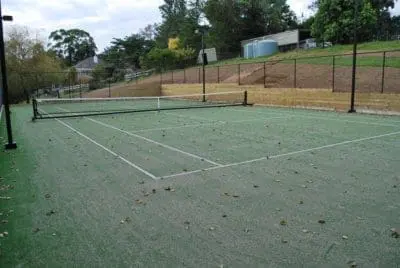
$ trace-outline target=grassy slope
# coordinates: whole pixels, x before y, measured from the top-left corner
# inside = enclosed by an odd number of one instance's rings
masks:
[[[268,61],[299,58],[306,57],[313,57],[342,54],[348,54],[352,52],[352,45],[337,45],[332,47],[323,49],[319,48],[307,50],[297,50],[289,52],[276,54],[272,56],[253,58],[255,59],[249,59],[237,58],[218,62],[210,65],[210,66],[251,63],[256,63]],[[400,49],[400,41],[386,41],[384,42],[372,42],[359,44],[358,49],[361,51],[366,51],[371,52],[376,51],[393,50]],[[382,54],[374,54],[376,55],[364,56],[359,59],[358,65],[363,66],[371,66],[378,67],[382,65]],[[332,64],[332,57],[325,57],[327,58],[303,59],[302,58],[301,63],[319,64]],[[340,57],[336,60],[337,65],[348,66],[352,65],[352,60],[350,56]],[[400,59],[388,56],[387,66],[390,67],[400,68]]]

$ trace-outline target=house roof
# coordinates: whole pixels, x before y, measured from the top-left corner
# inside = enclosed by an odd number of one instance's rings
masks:
[[[86,59],[77,63],[74,67],[77,69],[94,69],[94,67],[102,62],[97,56],[93,56],[93,57],[86,58]]]

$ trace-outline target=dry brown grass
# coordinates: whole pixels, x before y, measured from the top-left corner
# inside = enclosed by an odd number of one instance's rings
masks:
[[[124,83],[111,87],[111,97],[131,97],[154,96],[161,96],[161,87],[159,79],[155,77],[153,78],[150,77],[145,80],[139,81],[138,83],[134,82],[130,82]],[[104,88],[88,92],[83,97],[109,97],[109,88]]]
[[[249,103],[259,104],[274,105],[292,107],[301,107],[316,108],[340,110],[341,111],[349,109],[350,93],[331,92],[331,89],[304,89],[282,88],[265,88],[258,86],[239,86],[236,84],[207,84],[206,90],[208,93],[215,92],[220,92],[242,90],[247,90]],[[357,93],[356,98],[356,108],[359,109],[373,111],[381,111],[400,112],[400,94],[361,93]],[[202,93],[202,84],[175,84],[173,85],[162,85],[162,95],[176,95],[198,93]]]

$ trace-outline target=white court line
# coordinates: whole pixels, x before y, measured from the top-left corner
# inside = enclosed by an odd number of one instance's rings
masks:
[[[68,124],[56,118],[54,118],[56,121],[68,128],[74,132],[88,140],[94,144],[98,146],[112,155],[118,158],[132,167],[140,171],[153,179],[157,179],[157,177],[149,172],[138,166],[121,156],[104,146],[87,136],[79,131]],[[44,110],[40,109],[43,113],[47,114]]]
[[[210,119],[204,117],[192,116],[178,114],[171,112],[167,112],[163,111],[163,113],[172,115],[180,117],[192,119],[197,120],[204,120],[216,123],[221,122],[226,122],[224,121],[219,121],[218,119],[218,121]]]
[[[196,170],[188,172],[179,173],[166,176],[162,176],[161,178],[167,178],[176,177],[193,174],[222,168],[230,167],[257,162],[263,161],[269,159],[273,159],[292,155],[319,150],[330,148],[342,145],[375,139],[391,136],[399,135],[400,131],[394,132],[375,136],[346,141],[327,145],[318,147],[315,147],[307,149],[281,154],[270,156],[263,157],[246,161],[229,164],[224,165],[219,167],[214,167],[203,169]]]
[[[127,134],[127,135],[142,139],[150,143],[152,143],[163,147],[189,156],[198,159],[203,160],[207,162],[216,166],[222,166],[222,164],[218,163],[200,156],[186,152],[174,147],[158,142],[142,136],[123,130],[111,125],[88,117],[83,117],[93,122],[104,126],[121,132]],[[69,110],[58,107],[57,109],[67,111]]]
[[[292,114],[293,117],[301,117],[313,119],[317,119],[334,121],[345,122],[362,124],[373,125],[391,127],[400,127],[400,125],[390,124],[386,124],[370,122],[362,121],[357,121],[344,119],[339,119],[328,117],[322,117],[310,115],[303,115],[295,114],[284,112],[284,114]],[[266,113],[255,111],[246,110],[242,109],[240,110],[230,109],[231,111],[242,112],[252,113],[255,114],[268,115],[268,113]],[[275,112],[272,113],[280,114],[281,113]]]
[[[186,152],[174,147],[155,141],[139,135],[123,130],[111,125],[102,122],[91,118],[86,117],[86,119],[109,128],[113,129],[134,137],[145,140],[146,141],[163,147],[192,157],[198,159],[203,160],[207,162],[216,166],[224,166],[221,164],[213,161],[197,155]]]
[[[240,120],[230,121],[220,121],[213,123],[194,124],[179,126],[172,127],[158,128],[152,128],[139,130],[133,131],[129,131],[132,133],[138,133],[155,131],[170,130],[187,128],[196,127],[210,126],[221,125],[237,123],[256,122],[257,121],[264,121],[272,119],[280,119],[289,118],[292,116],[280,116],[278,117],[259,118],[251,119]]]

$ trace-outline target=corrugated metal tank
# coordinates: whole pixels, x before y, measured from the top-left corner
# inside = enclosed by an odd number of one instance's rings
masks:
[[[257,45],[257,50],[256,57],[266,56],[271,55],[277,52],[278,52],[278,44],[276,41],[272,40],[261,40],[263,41],[259,41]]]
[[[261,40],[263,41],[259,41],[257,45],[257,54],[256,52],[257,57],[268,56],[278,52],[278,42],[277,42],[274,40]]]
[[[259,43],[258,41],[254,41],[252,42],[253,46],[253,58],[259,57],[258,56],[258,49]]]
[[[246,59],[253,58],[254,56],[254,52],[253,43],[248,43],[250,44],[246,44],[244,47],[244,51],[245,57]]]

